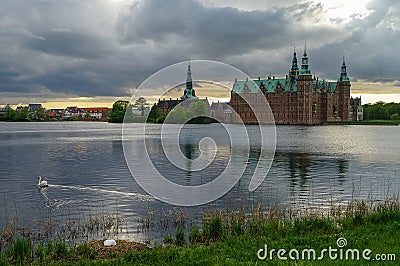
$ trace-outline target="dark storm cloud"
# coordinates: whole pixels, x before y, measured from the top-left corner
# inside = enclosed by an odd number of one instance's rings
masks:
[[[241,9],[230,7],[219,7],[210,3],[191,0],[149,0],[137,2],[114,2],[107,0],[62,0],[44,1],[2,0],[0,6],[0,92],[16,93],[31,92],[36,88],[46,88],[51,92],[85,96],[124,96],[127,87],[135,87],[156,71],[164,67],[190,58],[218,60],[232,64],[252,76],[265,75],[270,72],[277,75],[284,74],[290,66],[293,45],[302,46],[307,39],[311,70],[327,79],[337,79],[343,54],[345,51],[350,76],[359,79],[394,81],[399,79],[398,63],[400,59],[399,12],[399,1],[372,1],[368,6],[372,11],[366,18],[355,18],[348,23],[326,22],[324,6],[316,3],[291,1],[284,5],[259,10]],[[303,51],[301,47],[297,49],[299,62]]]
[[[318,12],[322,12],[321,5],[297,4],[293,6],[261,11],[246,11],[228,7],[222,8],[209,8],[198,2],[181,0],[170,1],[152,0],[133,5],[129,8],[119,17],[117,25],[118,39],[122,44],[127,44],[145,41],[156,43],[172,43],[190,55],[218,59],[224,59],[229,56],[246,54],[258,49],[273,49],[285,46],[292,46],[297,39],[304,40],[312,33],[328,41],[334,39],[331,35],[339,34],[338,30],[332,27],[308,26],[301,29],[300,24],[302,19],[309,17],[318,20]]]
[[[86,32],[74,32],[66,30],[55,30],[42,34],[41,33],[42,38],[32,38],[26,41],[25,46],[28,49],[34,50],[45,53],[50,54],[72,57],[83,58],[88,59],[105,57],[107,54],[112,52],[109,45],[108,40],[103,40],[99,37]]]

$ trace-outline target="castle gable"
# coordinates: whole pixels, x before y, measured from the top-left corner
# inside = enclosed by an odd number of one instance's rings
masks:
[[[261,92],[261,84],[263,84],[267,93],[275,93],[279,82],[283,92],[297,92],[297,79],[293,80],[284,78],[280,78],[278,79],[256,79],[251,82],[247,82],[248,90],[249,93],[257,93]],[[337,82],[330,82],[318,80],[313,80],[313,92],[322,93],[325,87],[325,91],[329,91],[333,93],[336,92]],[[244,88],[247,81],[236,81],[232,89],[232,93],[239,94],[244,93]]]
[[[241,81],[235,80],[232,90],[230,105],[245,123],[259,123],[254,112],[261,112],[260,116],[268,116],[267,109],[259,106],[258,98],[265,96],[273,113],[275,123],[280,124],[316,124],[333,121],[345,121],[349,119],[350,82],[347,75],[347,68],[343,57],[343,62],[339,79],[333,82],[322,80],[312,76],[309,67],[309,62],[307,52],[305,47],[300,71],[297,64],[296,52],[294,51],[292,66],[285,78],[277,78],[269,76],[265,79],[260,78],[250,81]]]
[[[313,92],[315,92],[320,93],[325,91],[329,91],[333,93],[335,93],[337,85],[337,82],[331,82],[321,81],[317,79],[316,81],[314,78],[313,83]]]

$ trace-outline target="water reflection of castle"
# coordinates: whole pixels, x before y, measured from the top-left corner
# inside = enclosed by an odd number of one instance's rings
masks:
[[[274,120],[276,124],[318,124],[331,121],[362,120],[361,98],[350,99],[350,81],[347,75],[347,69],[344,56],[338,80],[334,82],[328,82],[312,75],[309,66],[309,61],[306,48],[304,48],[300,69],[298,65],[296,52],[294,51],[291,68],[285,78],[277,78],[269,76],[265,79],[260,78],[251,81],[247,80],[243,81],[236,80],[232,88],[230,101],[228,104],[222,103],[214,103],[210,106],[207,99],[199,99],[196,95],[192,82],[190,63],[187,72],[186,87],[180,99],[159,100],[158,107],[160,113],[166,115],[178,104],[188,105],[192,102],[201,100],[206,102],[211,116],[222,122],[228,122],[242,121],[247,124],[267,123]],[[265,105],[265,101],[260,101],[261,96],[268,100],[269,106]]]
[[[343,184],[346,178],[346,174],[349,169],[349,163],[345,158],[341,158],[313,156],[314,155],[308,153],[284,152],[276,152],[274,162],[278,166],[280,173],[287,172],[290,183],[289,187],[302,187],[307,185],[308,181],[312,181],[313,177],[324,180],[325,178],[327,183],[334,178],[339,184]]]

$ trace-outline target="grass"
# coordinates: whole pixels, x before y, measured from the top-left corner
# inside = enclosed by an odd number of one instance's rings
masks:
[[[36,245],[40,242],[44,242],[60,240],[69,243],[82,242],[82,240],[88,240],[108,237],[111,235],[118,236],[118,234],[126,231],[126,220],[118,214],[118,210],[114,213],[110,213],[107,211],[101,211],[84,215],[77,215],[73,217],[69,215],[66,221],[55,219],[49,209],[49,213],[41,219],[36,221],[37,225],[33,224],[34,228],[35,229],[23,227],[19,222],[18,214],[17,211],[14,218],[8,217],[8,211],[5,211],[6,225],[1,229],[0,227],[0,250],[7,246],[9,246],[14,239],[19,238],[26,238],[31,239],[32,244]]]
[[[333,121],[322,123],[325,125],[399,125],[400,123],[400,121],[396,120],[364,120],[360,121]]]
[[[226,211],[218,209],[211,209],[205,212],[201,229],[194,225],[187,235],[182,226],[178,227],[175,236],[167,235],[164,239],[167,245],[157,245],[155,248],[128,252],[122,255],[110,256],[104,259],[98,259],[96,250],[85,244],[68,247],[61,241],[38,245],[35,250],[27,239],[15,239],[9,247],[0,253],[0,265],[5,265],[9,263],[22,264],[53,265],[284,265],[361,265],[371,263],[362,259],[358,260],[331,260],[326,253],[323,260],[295,260],[283,261],[277,258],[276,250],[272,260],[268,257],[264,260],[260,260],[256,254],[267,245],[269,251],[273,249],[283,249],[287,250],[286,257],[291,249],[303,250],[313,248],[317,253],[317,258],[324,248],[332,247],[338,249],[337,243],[338,237],[347,239],[347,244],[343,249],[345,253],[347,249],[357,249],[361,252],[365,249],[372,249],[371,257],[378,253],[397,255],[396,260],[400,259],[400,248],[399,244],[400,230],[400,204],[398,200],[387,200],[379,205],[363,201],[352,201],[345,207],[332,208],[329,213],[321,214],[309,214],[304,217],[293,218],[284,212],[273,210],[266,213],[261,211],[260,205],[247,214],[243,209]],[[381,265],[396,265],[396,261],[386,261]]]
[[[30,241],[27,239],[18,238],[14,239],[10,246],[6,251],[6,253],[4,257],[7,258],[13,262],[17,264],[24,264],[30,261],[30,259],[32,256],[32,245]]]
[[[159,247],[152,250],[129,253],[118,260],[118,264],[151,265],[257,265],[261,264],[270,265],[358,265],[368,262],[360,260],[338,261],[330,260],[327,256],[322,261],[302,260],[285,262],[280,260],[275,256],[272,260],[259,260],[256,253],[267,244],[270,248],[290,250],[294,248],[300,250],[312,248],[318,251],[330,247],[337,248],[337,238],[344,237],[349,242],[345,249],[371,249],[374,255],[378,253],[392,253],[400,256],[399,238],[400,234],[400,206],[398,200],[389,200],[382,204],[374,206],[362,201],[350,203],[342,212],[335,211],[335,215],[330,214],[326,217],[313,215],[291,219],[278,217],[274,214],[253,212],[250,214],[214,211],[214,216],[208,216],[203,223],[203,229],[193,228],[189,235],[189,241],[193,244],[184,247],[168,248]],[[397,265],[392,261],[386,261],[384,265]]]

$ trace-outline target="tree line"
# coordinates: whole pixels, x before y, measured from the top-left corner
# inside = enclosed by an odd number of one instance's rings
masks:
[[[37,108],[33,110],[29,111],[27,107],[20,108],[18,111],[14,109],[8,104],[3,108],[3,113],[1,117],[0,115],[0,120],[7,121],[36,121],[45,120],[46,118],[46,114],[44,109],[42,108]]]
[[[364,120],[400,120],[400,103],[396,103],[392,102],[390,103],[386,103],[382,101],[380,101],[373,104],[364,104],[363,107],[364,116]]]
[[[148,115],[145,115],[145,111],[148,110],[149,106],[144,98],[140,97],[133,104],[128,101],[119,100],[114,103],[109,116],[109,122],[113,123],[132,122],[141,123],[145,122],[152,123],[165,123],[166,115],[160,113],[157,104],[155,102],[148,112]],[[192,123],[210,123],[206,117],[208,114],[208,109],[207,104],[203,101],[196,101],[191,103],[188,108],[183,108],[182,106],[178,106],[173,110],[169,114],[167,123],[183,123],[187,122]],[[132,112],[134,107],[140,114]],[[194,116],[196,118],[189,119]]]
[[[123,123],[125,117],[126,121],[133,122],[146,122],[145,111],[148,108],[146,100],[142,97],[138,98],[133,104],[128,101],[123,100],[119,100],[113,103],[112,109],[109,115],[109,118],[108,122],[113,123]],[[139,113],[141,114],[136,114],[132,111],[134,107],[141,112]]]

